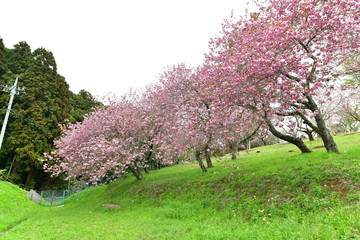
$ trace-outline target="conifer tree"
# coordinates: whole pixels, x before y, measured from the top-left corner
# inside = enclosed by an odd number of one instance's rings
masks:
[[[16,182],[23,185],[27,188],[39,188],[50,179],[48,175],[43,172],[42,167],[38,160],[42,156],[43,152],[48,151],[52,148],[54,139],[59,136],[60,132],[58,125],[68,118],[71,110],[70,99],[70,92],[69,87],[64,78],[57,73],[57,67],[55,59],[51,52],[42,48],[37,49],[32,52],[30,46],[25,42],[14,45],[14,49],[6,49],[6,67],[12,75],[13,79],[16,74],[20,76],[19,86],[25,88],[25,92],[15,97],[13,108],[6,134],[3,148],[0,154],[0,167],[9,167],[11,161],[14,160],[14,164],[11,177]],[[1,98],[1,106],[6,105],[7,94],[2,93]],[[4,81],[12,78],[2,77],[5,84],[12,84]]]
[[[92,111],[95,107],[102,106],[101,102],[96,101],[96,100],[88,91],[84,90],[80,90],[79,94],[71,93],[71,95],[70,100],[72,109],[70,115],[70,122],[73,123],[80,122],[84,120],[84,116]]]

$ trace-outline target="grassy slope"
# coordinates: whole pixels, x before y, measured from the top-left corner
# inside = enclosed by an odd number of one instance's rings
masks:
[[[27,218],[33,213],[34,213],[41,208],[38,205],[25,197],[26,191],[8,182],[0,181],[0,238],[3,232],[5,232],[23,221]]]
[[[312,154],[300,154],[292,145],[282,144],[257,148],[247,156],[243,151],[235,162],[226,158],[215,160],[215,168],[208,173],[201,173],[196,164],[179,165],[153,172],[140,182],[131,177],[119,180],[109,185],[89,189],[69,199],[64,207],[52,208],[43,208],[36,216],[32,216],[6,233],[1,239],[185,239],[332,239],[360,239],[360,134],[335,137],[343,154],[327,154],[324,149],[316,149]],[[106,203],[118,203],[120,208],[112,209],[100,206]],[[319,146],[321,142],[312,142],[312,147]]]

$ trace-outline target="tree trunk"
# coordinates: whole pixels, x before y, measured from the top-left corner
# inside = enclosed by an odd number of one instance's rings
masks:
[[[322,139],[322,140],[327,151],[328,152],[340,153],[334,140],[328,129],[327,129],[325,121],[322,114],[318,108],[317,104],[315,102],[312,98],[311,96],[307,96],[308,102],[311,112],[315,112],[319,113],[315,116],[315,120],[317,124],[318,129],[318,133]]]
[[[30,169],[27,175],[25,183],[24,188],[27,189],[32,178],[33,174],[35,170],[34,166],[30,165]],[[34,186],[31,186],[32,189]]]
[[[212,165],[210,150],[208,146],[206,146],[205,149],[205,156],[207,164],[207,168],[213,168],[213,163]]]
[[[231,155],[231,159],[234,160],[236,159],[236,145],[232,143],[229,143],[229,148]]]
[[[151,160],[152,154],[153,145],[150,145],[150,149],[149,152],[148,152],[146,157],[145,160],[146,167],[144,169],[145,173],[148,174],[149,174],[149,171],[151,166],[151,162],[153,162],[152,158]]]
[[[142,175],[138,169],[138,168],[133,167],[135,166],[130,165],[129,168],[134,175],[137,179],[137,180],[141,180],[143,177]]]
[[[315,140],[313,135],[312,132],[313,131],[306,131],[305,133],[308,135],[309,141],[314,141]]]
[[[319,113],[315,118],[316,121],[319,129],[319,134],[322,139],[323,142],[325,147],[328,152],[340,153],[334,140],[328,129],[327,130],[325,122],[321,113]]]
[[[209,152],[205,152],[205,155],[207,164],[207,168],[213,168],[213,163],[212,165],[211,157]]]
[[[157,168],[156,162],[154,161],[150,161],[149,164],[151,170],[156,170]]]
[[[273,125],[270,120],[267,120],[267,124],[271,133],[275,136],[279,138],[295,145],[300,149],[302,153],[308,153],[312,152],[304,143],[302,140],[302,139],[294,137],[293,136],[284,134],[276,130],[276,129]]]
[[[197,162],[198,160],[199,165],[203,172],[207,172],[207,169],[201,159],[201,155],[200,151],[196,151],[195,155]]]
[[[259,137],[259,138],[265,147],[267,144],[267,142],[266,144],[265,138],[261,137]]]

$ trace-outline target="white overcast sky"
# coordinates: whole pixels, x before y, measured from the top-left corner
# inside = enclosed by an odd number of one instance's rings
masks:
[[[59,73],[65,77],[72,91],[76,93],[82,88],[97,96],[102,96],[108,93],[119,95],[126,92],[130,88],[138,88],[154,82],[164,67],[174,65],[182,62],[196,66],[202,64],[204,57],[204,53],[208,52],[208,41],[220,31],[223,20],[229,17],[233,9],[236,16],[244,13],[247,0],[126,0],[13,0],[3,0],[0,5],[0,35],[3,39],[6,47],[11,48],[20,41],[26,41],[34,50],[39,47],[52,51],[56,59]]]

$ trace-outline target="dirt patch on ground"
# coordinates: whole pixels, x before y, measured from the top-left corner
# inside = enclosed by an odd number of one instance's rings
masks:
[[[345,183],[347,182],[340,180],[342,179],[333,179],[335,180],[330,180],[325,182],[324,185],[324,187],[328,188],[329,190],[333,192],[339,193],[341,194],[341,198],[346,198],[349,192],[350,187],[349,183]]]
[[[116,209],[120,207],[121,206],[117,203],[110,203],[106,204],[103,204],[100,206],[108,208],[109,209]]]
[[[360,133],[358,132],[353,132],[355,133],[350,133],[344,134],[344,136],[353,135]]]

